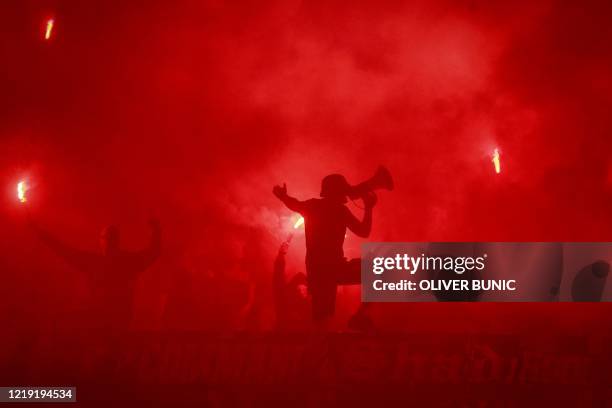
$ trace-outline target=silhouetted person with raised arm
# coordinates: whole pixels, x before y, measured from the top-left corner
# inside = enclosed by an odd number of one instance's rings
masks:
[[[102,232],[100,238],[101,253],[83,251],[67,245],[51,234],[34,223],[30,224],[40,239],[54,252],[65,260],[69,265],[85,273],[90,287],[91,298],[90,307],[87,312],[87,318],[93,327],[114,330],[124,330],[128,328],[132,315],[132,307],[136,282],[138,275],[150,267],[159,256],[161,249],[161,229],[158,220],[152,219],[149,223],[152,231],[152,235],[148,247],[140,251],[131,252],[120,249],[120,232],[116,226],[108,226]]]
[[[314,323],[320,328],[326,328],[335,311],[337,284],[360,284],[360,259],[354,259],[348,262],[344,256],[343,245],[347,228],[360,237],[368,237],[371,231],[372,219],[372,210],[377,200],[376,195],[372,192],[363,195],[364,215],[362,220],[357,219],[345,205],[350,187],[343,175],[333,174],[327,176],[322,180],[321,199],[310,199],[302,202],[288,195],[286,185],[274,187],[273,192],[290,210],[300,213],[305,221],[306,251],[306,265],[309,291],[312,297],[312,310]],[[349,327],[360,330],[369,330],[372,324],[366,311],[366,304],[362,304],[359,310],[349,321]]]
[[[276,319],[276,329],[280,331],[298,331],[308,328],[308,311],[310,307],[307,285],[307,278],[303,273],[299,272],[288,278],[286,270],[286,262],[285,258],[288,250],[290,240],[289,239],[281,244],[276,258],[274,262],[273,284]]]

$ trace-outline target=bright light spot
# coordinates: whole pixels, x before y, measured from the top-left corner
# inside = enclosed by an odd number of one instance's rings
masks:
[[[304,224],[304,219],[305,218],[301,217],[295,222],[294,227],[294,229],[297,229]]]
[[[45,37],[44,35],[45,40],[49,40],[51,38],[52,32],[54,25],[54,18],[53,20],[52,18],[47,20],[46,24]]]
[[[17,185],[17,196],[19,200],[21,203],[25,203],[27,200],[26,192],[28,191],[28,186],[26,182],[24,181],[20,181]]]
[[[500,154],[498,149],[496,147],[495,149],[492,156],[492,161],[494,165],[495,169],[495,172],[500,175],[501,171]]]

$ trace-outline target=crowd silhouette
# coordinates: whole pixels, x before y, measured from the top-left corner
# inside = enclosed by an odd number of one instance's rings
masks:
[[[347,229],[361,237],[369,237],[372,225],[372,215],[377,199],[373,189],[363,183],[357,187],[364,206],[363,219],[357,219],[346,206],[347,198],[356,191],[341,174],[331,174],[322,180],[320,197],[302,201],[288,195],[286,185],[273,187],[273,193],[290,210],[300,213],[304,217],[306,249],[305,272],[289,273],[286,269],[286,258],[291,239],[282,243],[272,265],[267,266],[266,250],[261,241],[261,231],[254,228],[244,228],[240,231],[243,247],[234,256],[232,262],[219,265],[209,261],[205,267],[181,267],[164,283],[160,302],[163,310],[162,328],[184,330],[214,328],[252,331],[265,326],[264,322],[269,307],[273,314],[273,327],[280,331],[329,330],[335,313],[336,293],[339,285],[360,285],[360,259],[347,260],[344,256],[343,246]],[[127,251],[122,247],[120,229],[113,225],[104,228],[100,235],[100,251],[86,251],[65,242],[28,215],[30,229],[41,242],[85,280],[89,294],[82,309],[85,327],[111,332],[130,330],[133,315],[137,281],[158,259],[162,251],[162,227],[157,219],[150,219],[151,238],[146,248],[138,251]],[[374,326],[366,304],[362,304],[348,322],[349,328],[359,331],[371,331]],[[198,319],[193,316],[201,311],[210,312]]]
[[[273,186],[272,192],[288,209],[301,215],[304,220],[306,253],[304,267],[294,272],[287,270],[287,258],[292,236],[281,244],[272,263],[261,229],[241,227],[233,232],[240,236],[241,244],[228,254],[220,255],[213,248],[202,264],[174,268],[169,279],[163,283],[159,301],[162,311],[161,328],[171,330],[228,330],[251,331],[270,328],[286,332],[311,330],[328,331],[335,327],[336,299],[339,285],[361,285],[361,259],[347,259],[344,255],[344,242],[348,230],[362,238],[369,237],[372,227],[373,210],[377,203],[376,188],[382,185],[391,190],[393,186],[388,172],[380,167],[373,179],[352,187],[341,174],[330,174],[322,179],[320,197],[300,200],[289,194],[286,184]],[[27,214],[29,228],[41,242],[85,280],[89,293],[80,311],[83,315],[73,320],[85,327],[111,333],[132,329],[137,282],[156,262],[162,253],[162,228],[157,218],[149,221],[151,234],[148,246],[138,251],[128,251],[122,247],[120,229],[112,224],[101,231],[99,251],[86,251],[66,243]],[[572,301],[602,301],[610,267],[609,262],[600,260],[586,266],[575,276],[571,290]],[[553,301],[558,300],[563,266],[561,244],[551,246],[555,251],[540,251],[543,258],[537,263],[542,289]],[[350,330],[360,332],[376,331],[371,303],[362,303],[346,323]],[[433,293],[438,301],[478,301],[481,293],[477,291],[453,292],[440,290]],[[349,198],[363,201],[363,216],[360,220],[346,206]],[[446,253],[457,245],[432,242],[427,253]],[[438,280],[455,280],[455,273],[448,272],[429,277]],[[481,279],[478,274],[466,274],[463,279]],[[472,244],[466,243],[461,247],[466,254]]]

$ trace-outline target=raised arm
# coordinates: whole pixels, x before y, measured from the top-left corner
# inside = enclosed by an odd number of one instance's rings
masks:
[[[286,298],[287,294],[287,282],[285,266],[286,264],[285,257],[288,250],[289,241],[284,241],[280,247],[276,258],[274,264],[273,281],[274,301],[277,327],[281,328],[288,311],[283,309],[287,306]]]
[[[295,212],[302,213],[304,212],[305,208],[304,202],[292,197],[287,194],[287,188],[285,182],[282,187],[278,185],[273,187],[273,194],[278,198],[284,203],[286,207]]]
[[[362,220],[360,222],[348,209],[346,210],[347,216],[347,227],[354,233],[359,236],[364,238],[368,237],[371,231],[372,221],[372,212],[373,208],[377,201],[375,193],[371,192],[363,197],[364,207],[364,215]]]
[[[39,239],[57,255],[63,259],[72,266],[78,269],[86,268],[89,262],[92,261],[95,255],[89,253],[75,248],[66,244],[52,234],[42,228],[37,224],[30,220],[29,225],[32,230]]]
[[[288,250],[288,242],[283,242],[279,250],[276,258],[274,262],[273,284],[276,297],[279,297],[283,290],[287,282],[285,268],[285,256]]]

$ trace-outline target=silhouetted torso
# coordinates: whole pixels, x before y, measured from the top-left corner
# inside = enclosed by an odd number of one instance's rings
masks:
[[[285,243],[285,249],[281,248],[274,263],[273,286],[274,290],[276,321],[276,329],[283,331],[298,331],[307,329],[309,325],[308,313],[311,307],[310,302],[306,294],[305,281],[305,276],[302,274],[298,274],[291,279],[287,279],[285,268],[286,264],[285,257],[286,249],[289,243]],[[304,291],[300,290],[300,285],[304,285]]]
[[[302,214],[305,220],[306,252],[306,260],[307,264],[314,265],[334,263],[344,260],[343,245],[347,228],[350,213],[347,207],[340,203],[322,199],[311,199],[304,202]]]
[[[149,268],[159,255],[160,251],[160,232],[154,232],[151,243],[147,249],[135,252],[119,251],[108,254],[99,254],[83,251],[70,247],[45,231],[37,230],[39,236],[45,244],[74,268],[84,273],[90,288],[90,298],[85,308],[87,312],[88,327],[99,328],[122,329],[128,328],[132,315],[132,303],[137,279],[139,274]]]
[[[147,269],[155,260],[155,256],[144,253],[124,253],[112,255],[89,255],[87,261],[81,263],[79,269],[85,273],[90,283],[91,302],[90,311],[98,321],[94,326],[103,327],[114,327],[123,328],[128,327],[132,316],[131,312],[136,283],[139,274]]]
[[[275,305],[277,322],[276,324],[278,329],[284,331],[299,331],[309,328],[309,313],[311,306],[308,298],[301,296],[297,288],[289,284],[285,284],[284,286],[275,288],[275,296],[276,300]]]

